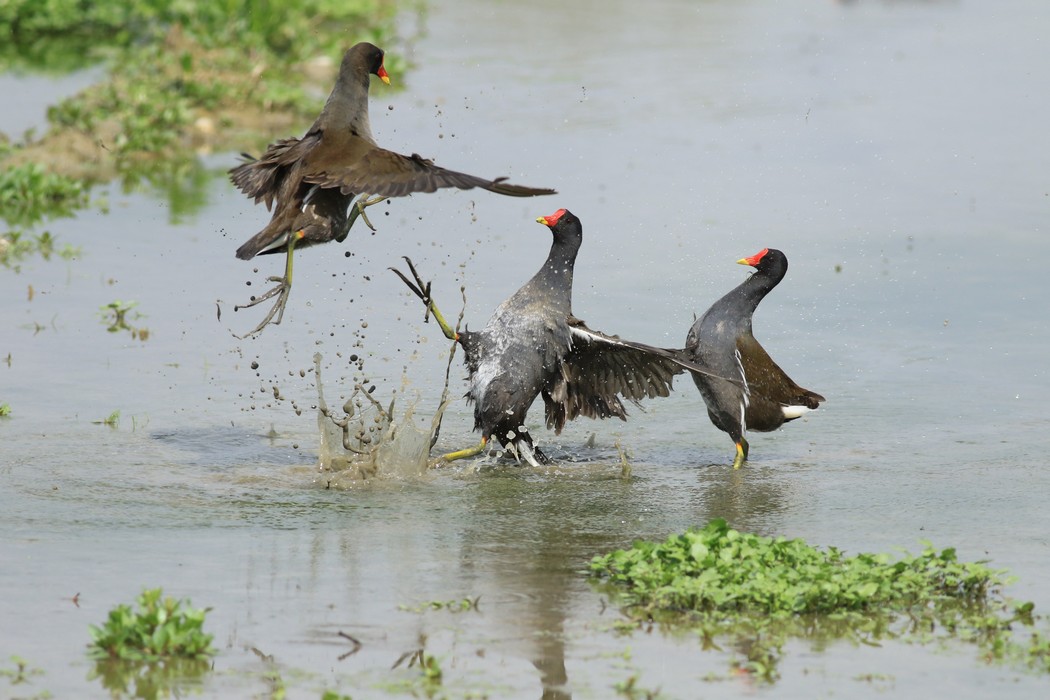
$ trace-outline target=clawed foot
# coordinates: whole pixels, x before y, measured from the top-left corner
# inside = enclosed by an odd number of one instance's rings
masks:
[[[283,277],[270,276],[266,281],[278,283],[277,285],[258,297],[254,297],[246,304],[234,306],[235,311],[252,307],[276,297],[276,302],[261,322],[249,332],[237,337],[242,339],[258,334],[269,324],[277,325],[281,323],[292,285],[292,275],[293,255],[296,243],[305,236],[301,229],[289,238],[286,260],[286,271]],[[361,197],[354,202],[349,209],[347,231],[355,222],[359,216],[372,231],[376,230],[365,213],[366,208],[388,199],[382,195],[370,198]]]
[[[431,282],[423,282],[410,258],[403,255],[413,279],[409,280],[407,276],[395,268],[388,268],[397,275],[415,295],[421,299],[426,307],[426,312],[424,322],[428,322],[431,314],[439,325],[444,335],[451,340],[458,340],[459,336],[444,319],[431,297]]]
[[[418,273],[411,259],[407,256],[402,256],[408,266],[413,279],[411,282],[407,276],[397,269],[393,267],[388,268],[397,275],[416,296],[421,299],[426,307],[425,322],[429,322],[429,319],[433,303],[430,294],[431,286],[430,282],[424,283]]]
[[[258,297],[253,297],[247,304],[234,306],[234,311],[255,306],[276,296],[277,300],[262,321],[252,330],[237,338],[242,339],[258,334],[269,324],[280,325],[292,286],[293,256],[296,243],[303,237],[303,232],[299,231],[290,237],[286,258],[286,268],[284,277],[271,276],[266,279],[270,282],[276,282],[277,285]]]
[[[248,303],[234,306],[235,311],[254,307],[276,296],[277,300],[264,318],[257,326],[247,333],[236,337],[243,339],[258,334],[269,324],[280,325],[291,289],[291,284],[286,277],[270,276],[266,281],[278,283],[277,285],[258,297],[252,297]]]
[[[372,224],[364,211],[368,207],[386,200],[386,196],[377,196],[369,199],[363,197],[357,199],[352,206],[349,213],[349,225],[351,228],[359,216],[369,228],[373,232],[377,230]]]

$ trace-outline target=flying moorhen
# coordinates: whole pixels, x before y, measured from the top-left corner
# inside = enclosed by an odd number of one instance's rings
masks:
[[[528,409],[539,394],[544,398],[546,426],[560,433],[566,422],[581,415],[593,418],[627,417],[622,398],[637,404],[640,399],[669,395],[673,376],[689,370],[702,374],[707,371],[701,363],[689,361],[673,351],[630,341],[591,330],[571,313],[573,267],[583,238],[581,220],[563,208],[552,215],[536,219],[550,228],[554,238],[547,260],[534,277],[498,307],[483,330],[456,332],[446,323],[430,296],[430,285],[422,282],[410,259],[406,258],[414,283],[396,269],[391,268],[427,306],[427,318],[432,313],[446,336],[462,345],[469,374],[468,401],[474,401],[475,429],[483,434],[479,445],[441,456],[444,462],[481,453],[492,435],[531,465],[550,460],[535,446],[524,424]]]
[[[751,257],[740,259],[737,263],[756,267],[755,273],[712,305],[692,326],[686,340],[686,356],[710,369],[717,375],[741,378],[742,383],[728,382],[718,377],[694,373],[693,378],[707,406],[710,419],[715,426],[730,435],[737,447],[733,467],[738,470],[746,460],[749,446],[745,436],[746,430],[771,431],[813,409],[826,399],[822,396],[799,386],[774,362],[752,333],[752,316],[759,303],[785,277],[788,265],[786,256],[777,249],[764,249]]]
[[[388,197],[402,196],[417,192],[429,192],[448,187],[467,189],[478,187],[503,195],[520,197],[553,194],[555,190],[525,187],[506,183],[504,178],[489,180],[441,168],[418,155],[405,156],[380,148],[371,134],[368,110],[369,75],[375,75],[389,85],[389,78],[383,65],[384,51],[365,41],[350,48],[344,55],[336,83],[320,115],[303,137],[276,141],[258,160],[246,155],[246,162],[230,170],[231,181],[246,195],[274,210],[270,223],[237,250],[237,257],[246,260],[263,253],[287,252],[285,276],[269,278],[278,285],[240,308],[251,307],[277,295],[277,301],[264,319],[249,335],[259,332],[270,322],[280,323],[292,282],[292,258],[294,249],[334,240],[342,242],[359,215],[370,225],[363,209]],[[348,208],[357,195],[362,195],[348,214]]]

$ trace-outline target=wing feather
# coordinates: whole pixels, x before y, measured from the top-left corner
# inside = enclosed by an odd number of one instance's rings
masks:
[[[683,351],[661,348],[627,340],[590,329],[580,320],[570,316],[569,322],[572,339],[571,351],[562,359],[560,371],[543,391],[547,426],[559,433],[566,423],[580,416],[595,418],[617,417],[626,421],[625,400],[640,406],[642,400],[668,396],[672,388],[673,377],[686,371],[712,374],[706,368],[685,358]]]
[[[403,196],[414,193],[433,192],[441,188],[454,188],[465,189],[480,188],[500,194],[521,197],[554,194],[553,189],[525,187],[505,182],[506,178],[486,179],[436,166],[433,162],[416,154],[405,156],[374,146],[369,146],[366,151],[353,158],[342,158],[340,162],[311,162],[304,176],[305,181],[327,188],[339,188],[344,194],[361,193],[390,197]]]
[[[256,202],[264,201],[268,210],[272,208],[273,201],[279,197],[288,180],[288,175],[294,167],[319,141],[320,135],[312,132],[301,138],[291,138],[280,140],[270,145],[262,156],[257,159],[243,153],[245,162],[229,171],[231,181],[242,192]]]

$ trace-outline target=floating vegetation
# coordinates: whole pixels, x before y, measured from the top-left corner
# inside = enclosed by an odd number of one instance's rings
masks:
[[[445,601],[437,600],[428,601],[414,606],[403,605],[399,605],[398,609],[402,611],[417,613],[422,613],[428,611],[433,611],[444,610],[455,613],[469,611],[479,611],[479,607],[480,595],[473,598],[466,597],[459,599],[449,600]]]
[[[404,653],[393,665],[391,669],[396,669],[407,661],[406,668],[418,667],[421,673],[421,679],[422,689],[428,697],[432,697],[436,691],[440,688],[444,674],[436,657],[426,652],[424,647]]]
[[[127,302],[116,300],[100,307],[99,313],[102,323],[107,326],[107,331],[111,333],[127,330],[133,339],[147,341],[151,332],[146,328],[131,325],[128,321],[128,314],[137,306],[138,302]],[[131,318],[135,320],[144,317],[137,310]]]
[[[617,682],[613,687],[616,693],[622,697],[632,700],[655,700],[661,697],[659,690],[652,690],[644,688],[639,685],[637,675],[631,675],[623,681]]]
[[[92,421],[93,424],[100,425],[106,425],[111,427],[115,427],[119,424],[120,414],[120,410],[115,410],[110,415],[103,419]]]
[[[27,226],[37,223],[45,217],[53,218],[69,216],[76,210],[86,205],[88,200],[87,191],[80,181],[64,175],[50,172],[38,163],[27,162],[0,170],[0,208],[4,219],[14,226]]]
[[[24,659],[16,655],[10,656],[10,661],[14,666],[11,668],[0,667],[0,676],[8,679],[11,686],[29,684],[32,678],[45,674],[42,669],[33,667]],[[38,697],[42,698],[47,696],[42,693],[32,697]]]
[[[191,608],[189,601],[163,597],[162,588],[144,590],[137,600],[137,610],[123,603],[111,610],[107,620],[101,627],[92,625],[90,655],[96,658],[120,659],[130,661],[157,661],[168,658],[200,659],[209,657],[216,652],[211,645],[213,636],[203,632],[203,624],[208,610]]]
[[[0,417],[7,417],[11,415],[11,408],[9,404],[5,402],[0,402]]]
[[[55,240],[51,233],[47,231],[37,234],[26,234],[16,231],[11,231],[0,236],[0,265],[19,272],[21,262],[32,255],[39,255],[45,260],[50,260],[51,256],[57,254],[60,258],[69,260],[78,256],[80,252],[78,248],[67,245],[55,251]]]
[[[137,609],[122,604],[111,610],[104,625],[90,627],[92,639],[88,654],[96,660],[90,679],[98,679],[111,696],[152,698],[183,695],[182,688],[205,674],[210,668],[215,649],[211,645],[213,636],[202,631],[208,609],[192,609],[189,601],[164,597],[161,588],[143,590],[137,601]]]
[[[1016,604],[998,592],[1007,581],[1006,575],[979,562],[959,562],[953,548],[938,551],[929,546],[920,554],[894,558],[884,554],[846,555],[836,548],[818,549],[799,539],[772,538],[738,532],[719,519],[700,529],[690,530],[661,542],[636,541],[631,548],[593,558],[590,567],[592,574],[605,580],[630,621],[619,626],[625,630],[650,621],[696,629],[706,648],[718,648],[718,641],[727,642],[747,658],[737,666],[768,681],[775,680],[782,646],[788,639],[801,637],[823,642],[839,639],[874,645],[885,638],[917,642],[957,640],[977,645],[983,659],[1010,663],[1050,673],[1050,639],[1033,629],[1023,640],[1014,637],[1012,625],[1033,626],[1032,603]]]

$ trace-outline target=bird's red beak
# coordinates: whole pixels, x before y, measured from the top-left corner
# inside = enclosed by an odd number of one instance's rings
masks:
[[[768,248],[765,248],[752,256],[747,258],[743,258],[736,261],[739,264],[755,267],[768,252]]]
[[[537,218],[536,221],[544,224],[549,227],[553,227],[566,212],[566,209],[561,209],[548,216],[542,216]]]
[[[377,71],[377,75],[385,84],[390,85],[390,79],[385,67],[381,65]]]

